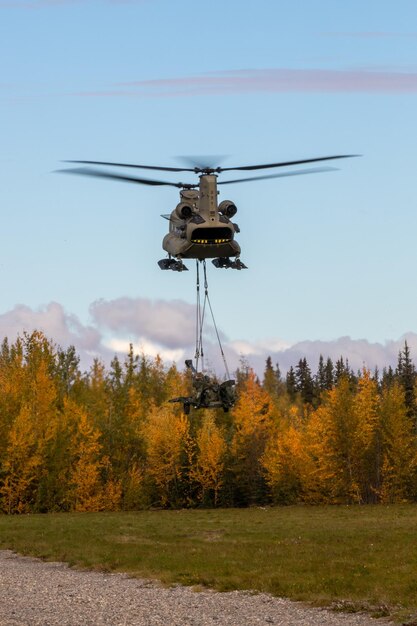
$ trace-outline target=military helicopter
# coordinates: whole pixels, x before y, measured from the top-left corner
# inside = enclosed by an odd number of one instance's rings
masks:
[[[281,173],[222,181],[218,181],[218,175],[228,171],[249,171],[285,167],[352,157],[358,155],[336,155],[292,161],[232,167],[209,166],[200,163],[190,167],[170,167],[81,160],[65,162],[81,164],[85,166],[106,166],[176,172],[191,172],[199,176],[199,182],[195,183],[172,182],[143,178],[108,172],[91,167],[70,168],[59,172],[83,175],[151,186],[172,186],[180,189],[180,201],[170,215],[163,215],[169,222],[169,231],[163,239],[162,247],[168,254],[168,258],[161,259],[158,263],[161,269],[181,272],[188,269],[183,263],[183,259],[196,259],[200,261],[211,258],[216,268],[246,269],[246,265],[240,260],[241,249],[234,235],[240,232],[239,226],[232,220],[238,211],[234,201],[224,200],[219,203],[217,185],[232,184],[265,179],[300,175],[334,170],[335,168],[321,167],[298,170]]]

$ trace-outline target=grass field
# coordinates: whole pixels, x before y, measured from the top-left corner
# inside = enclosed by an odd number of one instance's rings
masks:
[[[167,584],[177,583],[214,588],[220,590],[244,589],[269,592],[276,595],[347,610],[365,609],[376,615],[388,615],[417,624],[417,561],[417,507],[410,505],[368,506],[300,507],[210,510],[148,511],[130,513],[60,514],[13,516],[0,516],[0,549],[9,548],[23,554],[67,562],[73,566],[110,571],[123,571],[135,576],[157,579]]]

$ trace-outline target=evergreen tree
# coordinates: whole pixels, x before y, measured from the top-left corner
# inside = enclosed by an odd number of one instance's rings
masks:
[[[302,359],[300,359],[295,371],[296,388],[300,395],[303,401],[308,404],[312,404],[314,397],[314,385],[312,376],[310,368],[305,357]]]
[[[349,374],[349,369],[348,371],[347,363],[346,365],[342,356],[336,361],[336,364],[334,374],[334,379],[336,384],[337,384],[342,376],[345,376]]]
[[[328,357],[325,364],[322,354],[320,354],[318,369],[316,374],[314,378],[314,385],[316,404],[318,404],[321,400],[321,394],[332,389],[334,382],[333,365],[332,360]]]
[[[405,342],[404,349],[399,353],[396,373],[399,381],[404,390],[406,407],[408,416],[412,419],[415,429],[416,427],[416,400],[415,396],[416,376],[416,371],[410,355],[410,350],[406,341]]]
[[[315,386],[319,393],[320,393],[326,390],[326,369],[324,363],[324,359],[322,354],[320,354],[318,367],[317,372],[315,376]]]
[[[332,389],[334,384],[334,368],[333,363],[330,357],[328,357],[326,362],[325,371],[325,387],[328,391]]]
[[[286,378],[286,389],[289,397],[291,401],[294,401],[296,397],[297,389],[297,383],[295,373],[293,366],[291,366],[287,373]]]
[[[381,383],[381,388],[382,390],[387,389],[389,389],[393,384],[395,380],[395,374],[393,369],[390,365],[388,368],[384,367],[382,372]]]

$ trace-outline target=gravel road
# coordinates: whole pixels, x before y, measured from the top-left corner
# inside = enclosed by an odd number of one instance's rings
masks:
[[[336,613],[320,609],[309,608],[302,604],[266,595],[241,592],[219,593],[210,591],[196,592],[186,587],[163,588],[154,582],[131,578],[122,574],[106,574],[88,571],[73,570],[63,563],[49,563],[36,559],[20,556],[8,550],[0,551],[0,626],[102,626],[247,626],[263,625],[296,626],[385,626],[390,622],[373,619],[365,615]]]

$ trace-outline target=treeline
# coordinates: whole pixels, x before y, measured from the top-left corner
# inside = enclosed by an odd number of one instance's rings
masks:
[[[317,372],[313,374],[305,358],[283,378],[269,358],[261,381],[244,362],[236,373],[239,400],[231,412],[200,410],[184,415],[181,404],[169,403],[170,398],[189,394],[191,387],[190,373],[179,371],[174,365],[166,369],[161,360],[134,354],[132,348],[122,362],[115,357],[108,370],[97,360],[88,373],[81,371],[75,348],[60,349],[39,332],[24,335],[11,345],[5,339],[0,350],[0,510],[5,513],[72,511],[130,510],[153,507],[235,506],[297,503],[383,503],[417,501],[416,373],[407,344],[399,355],[396,370],[353,372],[346,361],[320,360]]]

